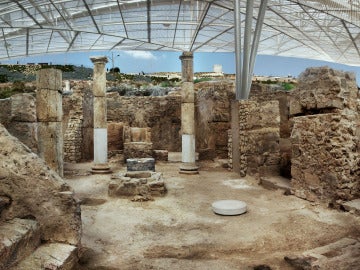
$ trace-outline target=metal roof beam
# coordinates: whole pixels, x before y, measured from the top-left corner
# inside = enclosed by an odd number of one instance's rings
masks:
[[[40,28],[43,28],[43,26],[31,15],[27,9],[23,7],[24,6],[20,4],[18,0],[14,0],[14,1],[22,11],[26,13],[28,17],[29,16]]]
[[[67,52],[70,50],[77,37],[80,33],[81,32],[75,32],[75,34],[69,45],[67,49]]]
[[[210,2],[206,3],[206,6],[201,15],[201,17],[194,34],[192,39],[191,41],[190,48],[189,52],[190,50],[191,52],[193,47],[200,30],[202,29],[204,21],[206,17],[211,6],[211,2],[209,3]]]
[[[116,1],[118,6],[118,7],[121,18],[121,19],[124,29],[126,37],[127,38],[129,37],[128,34],[124,19],[124,16],[123,15],[121,6],[118,0]]]
[[[354,38],[350,32],[349,29],[344,21],[345,20],[341,20],[342,24],[346,30],[346,31],[350,38],[354,47],[356,50],[359,56],[360,56],[360,53],[358,45],[356,43]]]
[[[2,29],[2,34],[4,42],[4,46],[6,50],[7,56],[9,58],[10,58],[8,49],[8,45],[5,35],[3,28]]]
[[[147,0],[147,35],[148,43],[151,43],[151,0]]]
[[[100,34],[101,32],[96,22],[94,17],[93,16],[91,11],[86,1],[87,0],[82,0],[87,11],[93,23],[96,28],[98,33]]]
[[[181,9],[182,3],[183,0],[180,0],[179,3],[177,16],[176,21],[174,33],[172,45],[173,48],[174,46],[176,37],[177,31],[179,20],[180,13]]]

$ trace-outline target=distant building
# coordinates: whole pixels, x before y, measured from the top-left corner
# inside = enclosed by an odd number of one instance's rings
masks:
[[[216,73],[223,73],[222,69],[222,65],[218,64],[215,64],[213,67],[213,72]]]

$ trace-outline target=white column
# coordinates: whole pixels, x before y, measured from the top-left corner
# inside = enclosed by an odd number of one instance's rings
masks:
[[[108,160],[107,158],[108,154],[107,131],[107,117],[106,94],[106,75],[105,66],[108,61],[105,56],[101,56],[97,57],[92,57],[89,59],[94,63],[93,86],[93,92],[94,100],[93,104],[94,118],[94,161],[91,172],[95,174],[100,174],[111,173],[111,170],[108,164]]]
[[[194,103],[195,99],[193,79],[193,52],[184,52],[180,57],[182,64],[182,91],[181,117],[182,137],[182,164],[180,167],[180,173],[189,174],[198,174],[198,166],[196,165],[195,142],[195,108]]]

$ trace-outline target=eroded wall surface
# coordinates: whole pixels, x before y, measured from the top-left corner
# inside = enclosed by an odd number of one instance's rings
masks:
[[[292,176],[291,185],[296,196],[312,201],[322,201],[334,204],[338,200],[351,200],[360,197],[360,142],[359,93],[356,83],[354,74],[337,71],[326,68],[310,68],[303,72],[299,79],[299,87],[291,94],[290,111],[293,118],[294,124],[291,136],[292,144],[292,163],[291,172]]]
[[[259,102],[251,100],[242,100],[238,102],[239,118],[239,137],[240,159],[240,175],[245,176],[246,174],[253,175],[264,175],[279,174],[280,154],[279,140],[280,138],[280,125],[279,104],[277,100]]]
[[[196,146],[199,153],[199,159],[213,159],[217,157],[224,159],[228,157],[228,138],[227,133],[230,128],[231,118],[231,100],[235,99],[234,88],[234,81],[211,81],[209,82],[204,82],[195,84],[196,90],[196,112],[195,116],[196,120]]]
[[[108,122],[121,123],[126,126],[143,128],[150,127],[153,146],[153,149],[159,149],[177,152],[181,152],[181,132],[180,134],[181,124],[180,118],[181,112],[181,95],[172,96],[137,97],[135,96],[129,97],[121,96],[117,93],[108,93],[107,96]]]

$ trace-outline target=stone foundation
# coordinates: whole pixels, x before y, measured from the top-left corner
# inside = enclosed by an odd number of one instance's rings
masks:
[[[112,180],[109,185],[108,189],[108,193],[110,197],[134,197],[133,200],[151,200],[157,196],[164,196],[167,190],[161,173],[151,172],[128,172],[124,173],[120,173],[112,176]]]
[[[279,108],[278,101],[269,101],[259,102],[247,100],[238,101],[239,121],[239,138],[240,160],[240,176],[251,175],[278,175],[280,168],[280,154],[279,141],[280,137],[279,126],[280,119],[279,114]],[[229,160],[232,160],[232,142],[231,133],[229,130],[228,135],[228,140]]]

